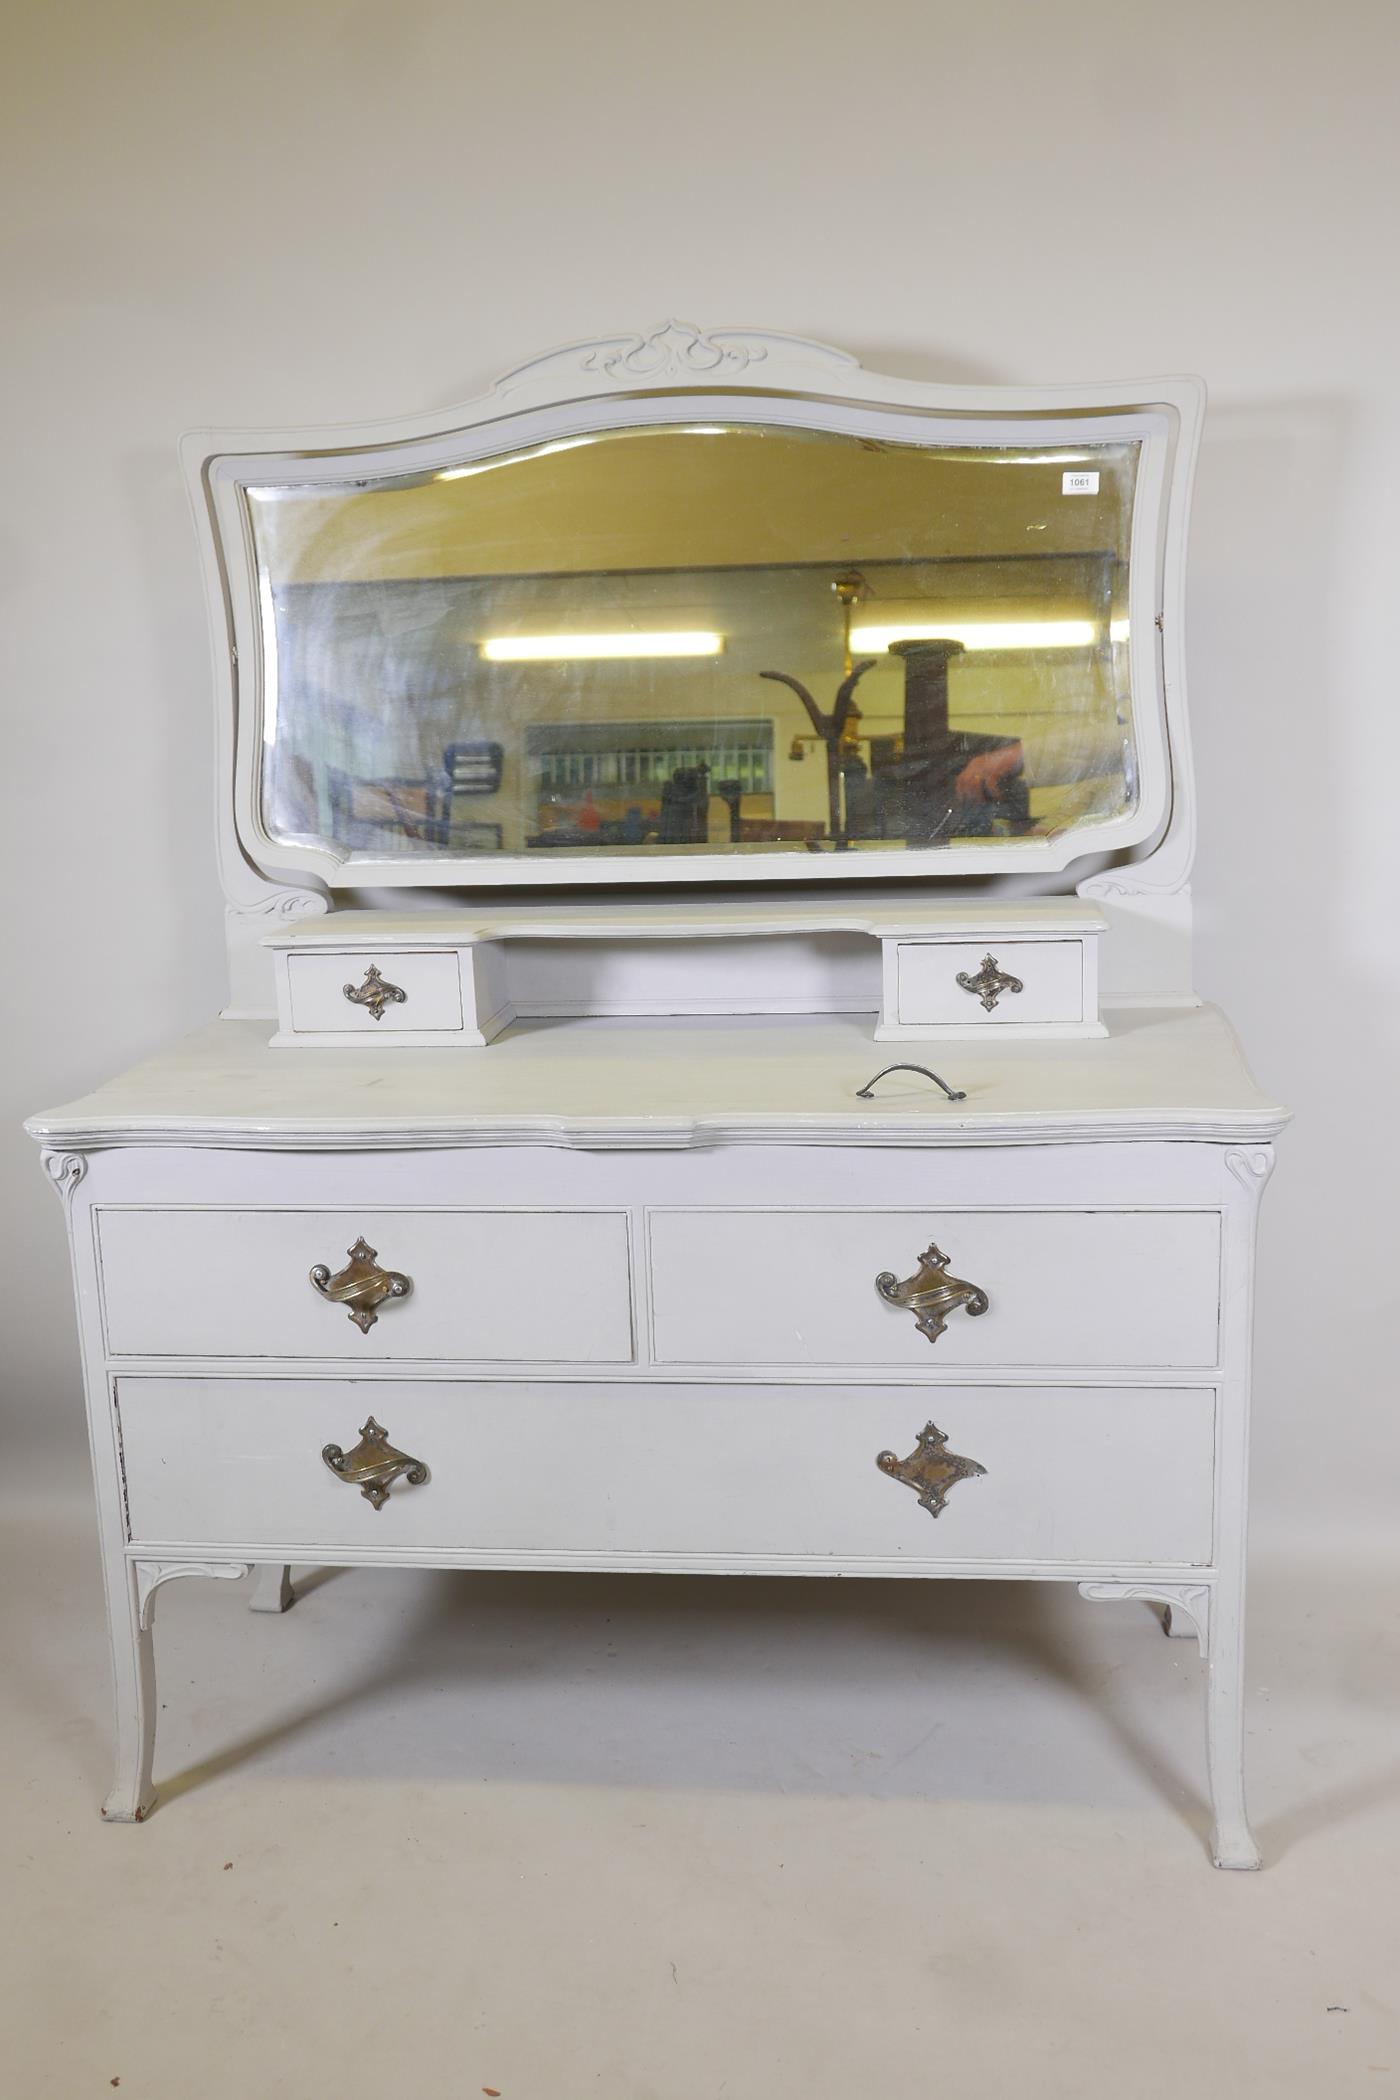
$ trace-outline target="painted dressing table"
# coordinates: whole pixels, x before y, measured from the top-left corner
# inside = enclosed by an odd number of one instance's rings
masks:
[[[459,413],[346,429],[186,440],[213,619],[231,1006],[206,1030],[30,1127],[68,1211],[116,1681],[117,1773],[106,1815],[139,1821],[152,1803],[154,1602],[169,1579],[263,1571],[256,1603],[285,1605],[288,1562],[1061,1580],[1090,1600],[1154,1599],[1203,1652],[1216,1863],[1257,1865],[1242,1792],[1242,1629],[1254,1220],[1284,1114],[1255,1090],[1224,1020],[1192,994],[1189,889],[1194,803],[1182,677],[1181,565],[1203,394],[1192,380],[1010,392],[881,379],[823,345],[675,324],[538,358]]]

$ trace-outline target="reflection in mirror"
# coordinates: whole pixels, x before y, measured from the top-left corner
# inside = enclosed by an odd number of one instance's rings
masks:
[[[1137,796],[1128,671],[1127,573],[1139,440],[1013,448],[927,445],[739,422],[598,432],[415,477],[248,489],[262,609],[265,682],[261,806],[272,839],[380,858],[722,854],[876,853],[1045,837],[1126,814]]]

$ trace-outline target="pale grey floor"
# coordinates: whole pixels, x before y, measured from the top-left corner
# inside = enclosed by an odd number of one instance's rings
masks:
[[[1258,1567],[1250,1670],[1252,1798],[1267,1871],[1221,1876],[1207,1866],[1195,1648],[1163,1638],[1145,1606],[1087,1606],[1068,1589],[310,1572],[288,1616],[250,1615],[244,1585],[171,1584],[158,1604],[163,1804],[144,1828],[104,1827],[96,1809],[107,1782],[108,1689],[87,1509],[11,1505],[0,1530],[5,1663],[3,1908],[1,2093],[34,2100],[466,2100],[493,2088],[506,2100],[982,2100],[1202,2100],[1400,2093],[1400,1584],[1366,1568]]]

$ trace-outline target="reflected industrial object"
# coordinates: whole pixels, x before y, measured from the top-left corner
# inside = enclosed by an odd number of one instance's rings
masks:
[[[860,758],[858,741],[850,734],[860,717],[854,705],[854,692],[859,681],[877,662],[872,657],[851,668],[837,690],[831,714],[823,713],[806,687],[792,675],[768,669],[759,673],[760,677],[785,685],[797,695],[811,721],[816,740],[824,746],[826,754],[828,806],[828,836],[838,851],[847,843],[843,809],[843,776],[864,778],[865,768]],[[799,740],[794,740],[797,756],[801,756]]]
[[[273,841],[413,864],[523,856],[765,855],[826,850],[880,855],[896,875],[900,851],[1043,839],[1128,815],[1138,794],[1127,627],[1129,565],[1141,439],[1096,437],[1075,447],[1094,472],[1095,495],[1065,499],[1064,443],[976,445],[941,437],[926,443],[739,421],[592,431],[433,474],[404,472],[248,488],[262,624],[260,821]],[[820,745],[824,770],[802,763]]]
[[[333,1275],[325,1264],[318,1264],[309,1271],[310,1281],[324,1298],[347,1307],[349,1317],[365,1335],[376,1322],[378,1307],[386,1301],[406,1297],[412,1291],[412,1281],[407,1275],[383,1269],[378,1264],[377,1252],[361,1236],[349,1251],[347,1265]]]
[[[377,966],[367,967],[365,978],[358,987],[348,983],[343,986],[343,996],[349,1002],[366,1008],[375,1022],[381,1021],[388,1003],[405,1004],[408,996],[402,988],[384,979]]]
[[[965,652],[962,642],[932,639],[892,642],[889,653],[902,659],[905,672],[903,749],[876,777],[876,798],[881,836],[903,836],[912,844],[929,844],[949,835],[972,836],[989,833],[998,817],[1013,834],[1028,829],[1030,819],[1021,739],[954,729],[950,726],[948,666]]]
[[[887,1303],[913,1311],[918,1329],[932,1345],[945,1331],[947,1315],[960,1306],[975,1318],[989,1310],[989,1298],[981,1287],[947,1274],[948,1257],[932,1244],[919,1257],[919,1267],[913,1277],[901,1282],[890,1272],[881,1272],[875,1279],[876,1290]]]
[[[876,1463],[881,1472],[916,1490],[920,1507],[936,1519],[944,1510],[951,1487],[962,1481],[985,1475],[987,1470],[980,1462],[947,1451],[947,1435],[930,1420],[918,1434],[915,1451],[901,1461],[893,1451],[886,1450],[877,1454]]]
[[[989,1012],[994,1010],[1002,994],[1020,994],[1025,989],[1022,980],[1000,969],[994,956],[990,952],[983,957],[978,973],[956,972],[956,981],[961,988],[978,997],[983,1008]]]
[[[337,1444],[326,1444],[321,1452],[325,1464],[340,1479],[360,1487],[362,1495],[376,1511],[380,1511],[388,1499],[390,1486],[401,1476],[410,1487],[425,1484],[430,1477],[426,1463],[400,1451],[389,1443],[387,1431],[370,1415],[360,1433],[360,1442],[347,1453]]]

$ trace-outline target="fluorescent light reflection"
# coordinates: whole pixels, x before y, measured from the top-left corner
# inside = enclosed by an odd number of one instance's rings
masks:
[[[1022,650],[1075,649],[1093,647],[1100,633],[1092,621],[1011,622],[910,622],[893,625],[853,627],[850,638],[852,650],[867,653],[885,652],[894,641],[935,640],[955,640],[968,650]]]
[[[723,652],[724,638],[720,633],[704,631],[675,631],[580,634],[486,638],[479,646],[483,659],[495,662],[592,659],[714,656]]]

